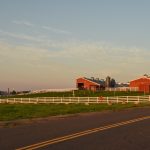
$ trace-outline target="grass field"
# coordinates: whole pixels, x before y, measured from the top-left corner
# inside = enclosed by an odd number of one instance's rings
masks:
[[[129,108],[148,106],[150,107],[150,104],[133,104],[129,103],[127,104],[114,104],[110,105],[104,104],[92,104],[88,105],[82,104],[67,104],[69,105],[61,104],[0,104],[0,121],[7,121],[20,119],[33,118],[45,117],[52,116],[70,114],[72,114],[84,112],[96,112],[106,110],[113,110],[113,111]]]
[[[107,97],[114,96],[137,96],[144,95],[144,93],[142,92],[134,92],[126,91],[128,92],[122,91],[99,91],[95,92],[84,90],[77,90],[79,91],[74,91],[74,95],[73,96],[73,92],[56,92],[40,93],[33,94],[23,95],[18,95],[12,96],[10,97],[17,98],[26,98],[41,97],[73,97],[71,96],[80,97],[97,97],[101,96],[105,97],[109,96]],[[5,98],[4,96],[3,98]]]

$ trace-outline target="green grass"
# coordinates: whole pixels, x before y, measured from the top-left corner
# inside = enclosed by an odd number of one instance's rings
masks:
[[[128,92],[122,91],[100,91],[94,92],[86,90],[79,90],[75,91],[75,97],[97,97],[102,96],[106,97],[109,96],[107,97],[114,96],[137,96],[144,95],[144,93],[142,92],[134,92],[126,91]],[[12,96],[10,97],[17,98],[26,98],[41,97],[71,97],[73,96],[73,92],[49,92],[47,93],[38,93],[34,94],[22,95],[18,95]],[[7,97],[2,97],[5,98]]]
[[[20,119],[33,118],[45,117],[52,116],[70,114],[72,114],[84,112],[91,112],[107,110],[119,110],[127,108],[139,107],[144,106],[150,106],[150,104],[139,104],[137,105],[129,103],[127,104],[114,104],[110,105],[104,104],[92,104],[88,105],[80,104],[67,104],[69,105],[61,104],[0,104],[0,121],[7,121]]]
[[[144,93],[142,92],[138,92],[134,91],[130,92],[132,91],[97,91],[95,92],[89,91],[80,90],[75,92],[75,96],[79,97],[82,96],[80,97],[84,96],[82,97],[86,96],[89,97],[87,96],[93,97],[97,97],[101,96],[105,97],[109,96],[107,97],[114,96],[137,96],[144,95]]]

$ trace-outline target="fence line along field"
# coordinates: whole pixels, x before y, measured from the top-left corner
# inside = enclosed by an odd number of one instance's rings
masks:
[[[12,98],[0,99],[0,103],[31,103],[35,104],[40,103],[45,103],[43,104],[52,103],[58,104],[62,103],[66,104],[73,103],[83,103],[87,104],[104,103],[110,104],[111,103],[141,103],[150,102],[150,96],[148,95],[144,96],[122,96],[106,97],[101,97],[103,96],[97,97],[46,97],[30,98]]]
[[[144,96],[123,96],[105,97],[99,96],[101,97],[42,97],[22,98],[6,98],[0,99],[0,127],[1,125],[1,121],[7,121],[21,119],[37,118],[53,116],[58,115],[73,114],[87,112],[97,112],[105,110],[119,110],[128,108],[143,107],[150,107],[150,98],[149,94]]]

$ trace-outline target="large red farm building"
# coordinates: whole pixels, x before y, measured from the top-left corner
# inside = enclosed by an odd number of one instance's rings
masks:
[[[81,77],[83,78],[78,78],[76,81],[76,87],[80,90],[84,90],[82,89],[86,90],[90,90],[95,91],[100,90],[105,88],[105,81],[101,80],[100,81],[97,77],[97,79],[91,78]]]
[[[143,76],[143,77],[130,81],[130,87],[137,87],[139,91],[147,93],[150,93],[150,76],[146,75]]]

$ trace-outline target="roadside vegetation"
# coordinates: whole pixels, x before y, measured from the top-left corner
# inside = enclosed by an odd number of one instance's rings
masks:
[[[31,94],[19,95],[13,95],[8,97],[17,98],[26,98],[41,97],[74,97],[72,96],[79,97],[97,97],[101,96],[105,97],[109,96],[107,97],[114,96],[137,96],[146,95],[142,92],[126,91],[99,91],[95,92],[86,90],[76,90],[78,91],[66,92],[56,92],[40,93]],[[3,98],[7,98],[6,96],[4,97],[0,97]]]
[[[92,104],[88,105],[82,104],[44,104],[0,104],[0,121],[8,121],[12,120],[36,118],[52,116],[69,114],[73,114],[87,112],[97,112],[105,110],[111,110],[115,111],[124,109],[129,108],[141,107],[148,106],[150,107],[150,103],[136,104],[130,103],[126,103],[128,104],[114,104],[110,105],[106,104]]]

